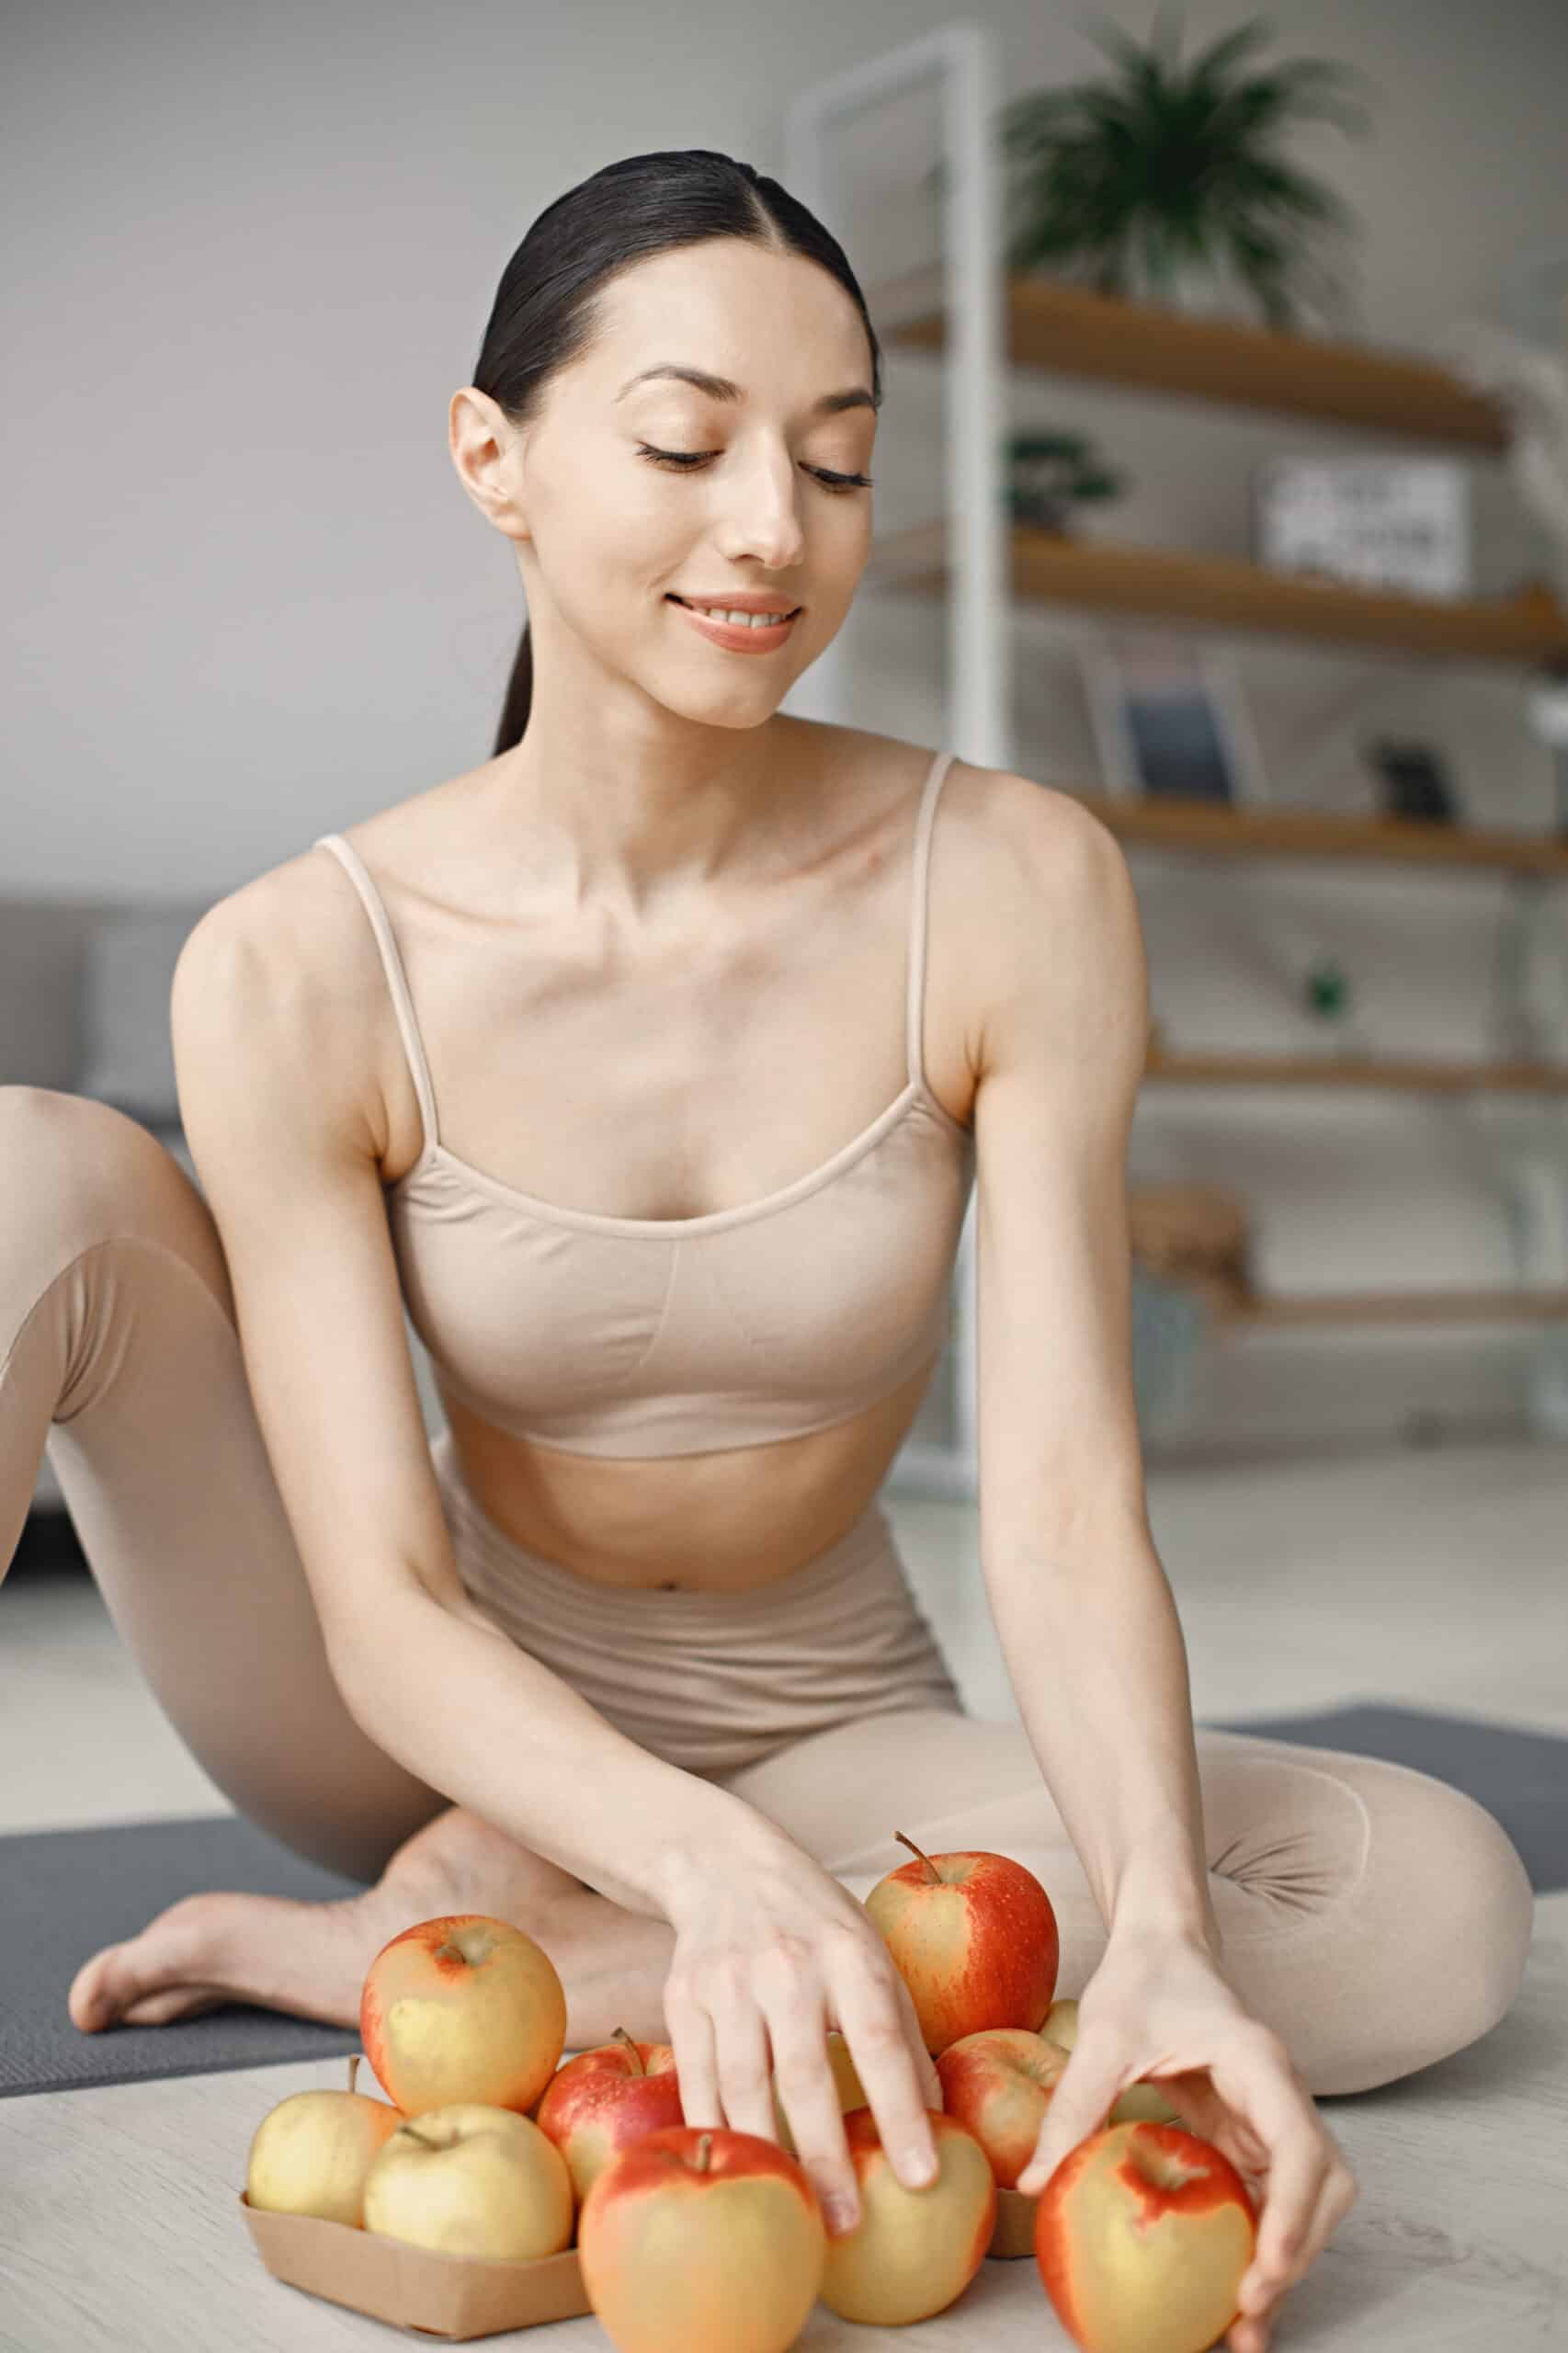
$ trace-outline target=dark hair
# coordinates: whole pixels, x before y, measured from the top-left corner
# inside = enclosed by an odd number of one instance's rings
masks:
[[[810,210],[774,179],[719,152],[695,149],[642,153],[610,164],[556,199],[539,215],[505,267],[471,383],[495,401],[512,424],[521,427],[536,415],[551,376],[585,353],[601,322],[597,297],[621,271],[653,255],[726,235],[815,260],[843,284],[859,309],[870,345],[873,397],[880,408],[882,396],[881,347],[858,281],[838,242]],[[526,620],[506,690],[492,757],[517,745],[525,731],[531,701],[532,654]]]

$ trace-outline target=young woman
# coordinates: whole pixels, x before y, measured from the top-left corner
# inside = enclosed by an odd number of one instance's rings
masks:
[[[1157,2067],[1187,2116],[1267,2192],[1233,2353],[1262,2353],[1274,2305],[1339,2223],[1355,2182],[1310,2097],[1383,2084],[1483,2034],[1517,1991],[1533,1912],[1521,1860],[1492,1816],[1436,1779],[1365,1758],[1193,1729],[1181,1630],[1145,1516],[1130,1362],[1124,1149],[1146,1043],[1146,978],[1133,892],[1114,837],[1068,796],[889,737],[787,718],[778,704],[842,625],[868,555],[881,353],[841,247],[773,178],[706,150],[640,155],[602,170],[544,210],[506,267],[473,378],[450,402],[450,454],[465,492],[514,551],[529,613],[493,758],[311,847],[216,904],[185,948],[171,1006],[184,1120],[202,1189],[143,1129],[85,1097],[0,1090],[0,1560],[14,1551],[46,1442],[107,1605],[183,1739],[242,1813],[366,1890],[339,1904],[204,1893],[85,1962],[68,1995],[78,2028],[165,2021],[234,1997],[349,2026],[370,1956],[413,1919],[474,1909],[524,1924],[562,1970],[574,2050],[626,2028],[674,2042],[687,2120],[773,2135],[768,2069],[836,2229],[857,2211],[824,2033],[843,2028],[894,2162],[914,2181],[940,2091],[905,1992],[857,1899],[908,1849],[1001,1848],[1038,1871],[1062,1922],[1061,1992],[1082,1995],[1081,2037],[1024,2186],[1033,2188],[1130,2082]],[[953,1252],[978,1182],[982,1572],[1024,1723],[966,1717],[877,1500],[944,1342]],[[428,1445],[403,1335],[403,1302],[434,1362],[449,1427]]]

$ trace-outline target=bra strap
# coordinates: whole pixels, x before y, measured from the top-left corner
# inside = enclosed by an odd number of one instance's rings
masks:
[[[376,935],[410,1072],[415,1085],[424,1125],[425,1149],[430,1149],[437,1141],[436,1110],[428,1067],[402,961],[385,908],[376,886],[358,853],[342,835],[335,833],[319,837],[312,846],[327,847],[335,853],[354,884]]]
[[[955,754],[950,751],[937,751],[925,782],[917,817],[914,850],[910,934],[907,961],[907,1065],[910,1083],[924,1086],[923,1040],[924,985],[926,951],[928,882],[931,841],[937,795]]]

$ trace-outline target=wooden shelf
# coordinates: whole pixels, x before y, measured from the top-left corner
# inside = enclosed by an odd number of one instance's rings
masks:
[[[1287,1298],[1248,1297],[1216,1307],[1216,1321],[1229,1328],[1325,1326],[1353,1324],[1533,1321],[1568,1313],[1568,1290],[1514,1289],[1471,1292],[1368,1293]]]
[[[1568,1067],[1523,1062],[1403,1062],[1350,1056],[1165,1052],[1152,1051],[1143,1071],[1143,1083],[1334,1086],[1455,1095],[1491,1091],[1549,1095],[1568,1093]]]
[[[1568,841],[1452,824],[1317,813],[1309,809],[1236,808],[1210,802],[1117,796],[1062,788],[1121,839],[1132,844],[1227,855],[1279,855],[1452,864],[1568,876]]]
[[[1355,426],[1494,453],[1505,452],[1509,438],[1503,410],[1446,369],[1424,358],[1131,303],[1062,281],[1014,274],[1006,278],[1004,331],[1011,364]],[[946,343],[943,276],[939,265],[884,283],[867,297],[880,338],[896,345],[941,350]]]
[[[1253,631],[1378,645],[1431,655],[1533,665],[1568,657],[1568,611],[1548,596],[1528,595],[1507,601],[1443,601],[1358,588],[1312,576],[1276,573],[1238,558],[1075,540],[1031,529],[1014,528],[1008,534],[1014,598]],[[863,578],[869,587],[929,595],[941,594],[947,580],[947,526],[939,518],[875,542]]]

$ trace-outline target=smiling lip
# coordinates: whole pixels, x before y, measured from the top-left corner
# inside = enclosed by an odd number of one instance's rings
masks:
[[[689,608],[716,608],[720,609],[737,609],[757,614],[773,613],[783,619],[802,608],[757,592],[738,592],[726,597],[691,598],[669,592],[672,600],[685,605]]]
[[[725,622],[696,608],[672,593],[668,598],[691,620],[694,627],[720,649],[757,655],[781,649],[788,640],[800,611],[781,614],[774,620],[756,625],[746,622]]]

